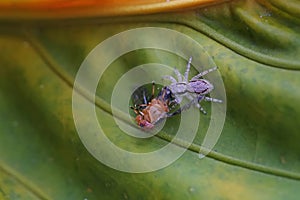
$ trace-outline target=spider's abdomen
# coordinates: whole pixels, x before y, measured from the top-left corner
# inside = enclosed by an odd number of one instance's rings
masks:
[[[191,92],[199,94],[207,94],[213,90],[214,86],[208,81],[204,79],[199,79],[201,80],[197,80],[189,82],[188,87],[189,85],[188,89],[189,87],[189,92]]]

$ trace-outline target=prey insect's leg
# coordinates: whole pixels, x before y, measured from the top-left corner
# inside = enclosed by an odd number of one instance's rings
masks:
[[[155,98],[154,97],[155,89],[155,83],[156,82],[152,81],[152,90],[151,99]],[[150,99],[150,101],[151,101],[151,100]]]
[[[139,114],[143,116],[145,115],[139,110],[131,106],[130,105],[131,110],[132,108],[134,112],[138,115]]]
[[[203,76],[211,72],[216,70],[217,68],[218,67],[213,67],[213,68],[206,70],[200,73],[192,78],[191,81],[194,80],[198,79]]]
[[[137,106],[141,107],[147,107],[149,105],[147,104],[141,104]]]
[[[143,100],[144,102],[142,103],[147,104],[148,103],[146,95],[146,93],[147,92],[143,91]]]
[[[170,99],[167,99],[166,95],[167,89],[166,91],[165,86],[160,92],[157,97],[157,99],[168,104],[169,100]]]
[[[191,61],[192,61],[192,57],[190,57],[187,65],[186,70],[184,74],[184,80],[183,81],[187,83],[189,81],[188,78],[189,73],[190,69]]]

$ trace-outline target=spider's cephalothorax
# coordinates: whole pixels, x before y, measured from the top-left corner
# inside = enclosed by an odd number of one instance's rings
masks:
[[[133,93],[132,98],[135,107],[131,107],[137,115],[135,119],[138,125],[143,128],[148,129],[152,129],[157,122],[164,118],[172,116],[181,112],[178,109],[175,113],[170,113],[170,108],[174,105],[175,101],[174,97],[170,89],[166,87],[163,87],[157,96],[154,99],[155,87],[155,83],[153,83],[152,86],[152,93],[150,98],[150,96],[145,88],[142,88]]]
[[[187,105],[184,107],[188,107],[192,104],[196,105],[205,115],[206,111],[201,107],[200,102],[202,100],[221,103],[223,101],[221,100],[212,98],[205,96],[207,94],[211,92],[214,88],[213,84],[211,83],[207,80],[202,78],[203,79],[199,78],[217,69],[217,67],[212,68],[202,72],[195,76],[189,80],[188,79],[192,57],[190,57],[184,75],[181,75],[179,71],[176,69],[174,69],[174,72],[177,77],[178,80],[171,76],[164,76],[163,78],[171,81],[171,84],[167,86],[175,96],[176,102],[178,105],[182,100],[184,96],[188,98],[191,102]]]

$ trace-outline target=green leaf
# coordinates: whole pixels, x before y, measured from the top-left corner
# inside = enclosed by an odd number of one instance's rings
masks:
[[[98,21],[93,19],[32,22],[22,23],[22,29],[17,21],[8,26],[5,22],[0,30],[0,44],[2,51],[0,58],[0,184],[0,198],[17,199],[191,199],[298,199],[300,195],[300,149],[299,142],[300,100],[299,46],[298,15],[294,15],[296,7],[289,14],[285,6],[275,1],[265,2],[259,4],[253,1],[235,1],[215,6],[178,13],[120,18]],[[169,166],[155,172],[136,174],[121,172],[110,168],[98,161],[86,150],[75,129],[72,111],[72,91],[76,74],[81,64],[89,52],[98,44],[113,35],[129,29],[148,26],[162,27],[180,31],[200,43],[217,65],[226,87],[227,105],[227,114],[224,128],[216,146],[205,158],[199,159],[198,152],[210,120],[210,116],[202,116],[198,133],[193,143],[179,159]],[[117,59],[105,72],[99,83],[95,102],[98,119],[110,140],[121,148],[135,152],[149,152],[168,144],[174,135],[173,127],[178,121],[178,117],[168,120],[165,128],[156,136],[143,140],[127,136],[116,124],[112,115],[110,106],[111,94],[113,87],[123,74],[140,64],[154,62],[175,66],[183,73],[187,62],[172,53],[150,49],[131,52]],[[79,91],[87,101],[94,101],[83,91]],[[184,149],[184,141],[174,141]],[[118,156],[111,152],[106,152],[108,156]],[[88,122],[92,116],[83,116]],[[211,110],[208,102],[204,109]],[[131,121],[126,121],[131,125],[135,124]],[[105,58],[105,54],[98,57]]]

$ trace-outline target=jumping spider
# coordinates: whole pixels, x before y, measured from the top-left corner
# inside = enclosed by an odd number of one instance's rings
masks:
[[[200,79],[200,77],[202,77],[210,72],[211,72],[217,69],[217,67],[212,68],[204,71],[193,77],[189,80],[188,79],[192,57],[190,57],[184,75],[181,75],[179,71],[176,69],[174,69],[174,72],[177,77],[178,80],[171,76],[164,76],[163,79],[170,80],[171,84],[167,86],[166,87],[171,90],[171,92],[175,95],[176,103],[179,104],[182,100],[184,96],[188,98],[190,101],[190,103],[186,105],[186,110],[190,105],[194,104],[197,107],[206,115],[206,111],[201,107],[200,103],[202,100],[207,101],[221,103],[222,101],[223,100],[216,99],[209,97],[205,96],[205,95],[210,93],[214,88],[213,84],[211,84],[208,80],[204,79]]]

